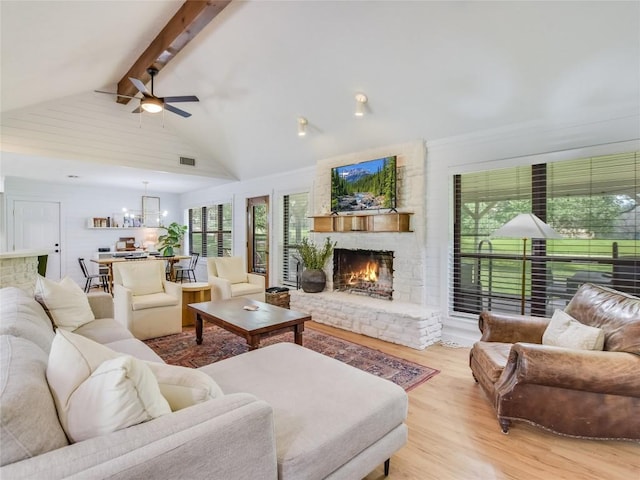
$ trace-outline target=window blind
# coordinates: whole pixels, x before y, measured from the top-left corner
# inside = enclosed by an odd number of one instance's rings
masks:
[[[189,210],[189,243],[192,253],[200,253],[201,256],[206,257],[227,256],[231,255],[232,213],[232,208],[231,203],[226,203],[196,208]]]
[[[483,309],[519,312],[521,297],[521,275],[524,243],[522,239],[493,238],[492,233],[518,214],[532,212],[560,234],[562,239],[547,240],[535,239],[527,241],[525,269],[525,299],[527,312],[536,315],[549,315],[556,308],[563,308],[581,284],[587,282],[604,285],[640,296],[640,161],[638,152],[619,154],[458,175],[454,176],[455,207],[452,273],[453,291],[451,309],[455,312],[477,313]]]
[[[296,286],[297,260],[295,255],[298,247],[303,238],[307,238],[310,230],[308,192],[288,195],[283,196],[283,232],[282,273],[283,284],[291,286]]]

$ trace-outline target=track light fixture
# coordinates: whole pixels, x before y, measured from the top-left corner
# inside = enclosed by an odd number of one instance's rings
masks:
[[[298,117],[297,122],[298,120],[298,136],[306,136],[308,122],[306,118],[302,117]]]
[[[368,99],[366,95],[362,93],[357,93],[355,96],[356,103],[355,114],[356,117],[360,117],[364,116],[365,104],[367,103]]]

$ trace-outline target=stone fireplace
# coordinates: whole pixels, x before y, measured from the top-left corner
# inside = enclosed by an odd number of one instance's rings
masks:
[[[310,313],[314,321],[383,340],[420,349],[439,341],[442,327],[440,309],[427,307],[425,285],[427,275],[438,275],[437,269],[426,269],[425,149],[422,141],[369,150],[322,160],[317,163],[313,192],[313,216],[331,216],[331,172],[334,167],[393,155],[397,155],[397,195],[399,212],[410,214],[409,231],[372,231],[359,225],[356,216],[342,215],[340,220],[352,227],[312,233],[311,238],[317,243],[323,243],[327,237],[337,242],[334,258],[326,267],[327,281],[326,291],[318,293],[306,293],[298,289],[291,292],[290,304],[292,309]],[[344,260],[338,258],[341,249],[362,254],[363,259],[354,261],[363,264],[363,273],[352,276],[353,266],[345,267]],[[371,256],[384,255],[377,268],[367,268]],[[373,269],[378,278],[377,283],[372,283],[368,276]],[[366,212],[372,215],[385,212]]]
[[[394,255],[392,251],[367,250],[359,249],[347,249],[335,248],[333,256],[333,291],[341,291],[383,299],[392,300],[393,288],[393,261]]]

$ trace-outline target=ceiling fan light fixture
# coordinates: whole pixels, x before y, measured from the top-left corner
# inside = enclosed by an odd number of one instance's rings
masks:
[[[163,106],[162,101],[157,98],[153,97],[149,97],[141,100],[141,108],[149,113],[158,113],[163,110]]]

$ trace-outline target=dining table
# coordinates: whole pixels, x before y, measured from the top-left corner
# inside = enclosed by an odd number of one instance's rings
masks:
[[[131,261],[154,261],[163,260],[168,263],[169,281],[175,281],[175,272],[174,268],[175,264],[182,260],[190,259],[190,256],[182,255],[167,256],[153,255],[147,255],[149,256],[131,257],[118,256],[116,257],[95,259],[91,259],[92,262],[107,267],[108,271],[109,285],[109,291],[113,296],[113,264],[115,263]]]

